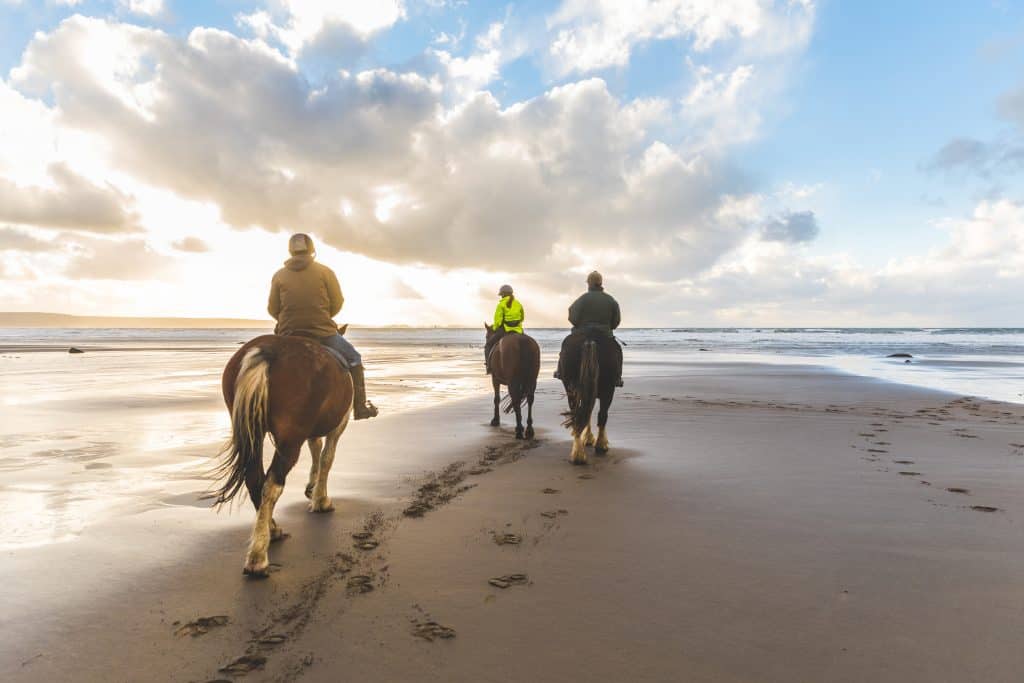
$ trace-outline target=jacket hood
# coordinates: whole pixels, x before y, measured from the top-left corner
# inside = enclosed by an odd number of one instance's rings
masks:
[[[588,291],[590,292],[597,291],[604,291],[604,289],[602,285],[594,285],[588,287]]]
[[[312,255],[304,254],[300,254],[291,257],[283,263],[289,270],[296,271],[300,271],[306,269],[313,261]]]

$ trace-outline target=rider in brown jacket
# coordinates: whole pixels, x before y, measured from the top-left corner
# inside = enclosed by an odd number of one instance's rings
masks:
[[[344,360],[351,374],[354,387],[354,416],[356,420],[374,417],[378,414],[376,407],[366,400],[363,365],[361,355],[339,332],[333,317],[339,313],[345,302],[337,278],[331,269],[315,261],[315,250],[311,238],[304,234],[296,234],[289,239],[289,251],[291,256],[273,277],[267,311],[277,322],[274,334],[303,336],[313,338],[328,347]]]

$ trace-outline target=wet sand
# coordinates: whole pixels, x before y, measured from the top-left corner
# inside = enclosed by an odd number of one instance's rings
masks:
[[[307,455],[288,483],[276,518],[291,536],[270,549],[277,570],[265,581],[244,580],[240,570],[252,512],[217,515],[196,503],[193,493],[174,493],[147,511],[104,521],[71,542],[4,551],[0,575],[6,606],[0,617],[0,677],[4,680],[181,680],[666,681],[1016,681],[1024,663],[1018,640],[1024,626],[1024,503],[1024,408],[930,392],[805,367],[706,363],[668,367],[655,376],[633,379],[615,399],[609,431],[613,451],[582,468],[568,465],[568,433],[557,427],[563,402],[554,382],[543,382],[536,410],[538,438],[533,444],[513,440],[508,421],[500,431],[486,427],[490,406],[485,396],[353,425],[340,445],[329,489],[338,511],[331,515],[309,515],[302,495]]]

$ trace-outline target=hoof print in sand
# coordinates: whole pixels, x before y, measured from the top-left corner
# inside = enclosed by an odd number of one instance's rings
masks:
[[[528,583],[528,578],[526,574],[512,574],[499,577],[488,579],[489,584],[501,589],[506,589],[511,586],[516,585],[524,585]]]
[[[492,469],[488,467],[482,467],[478,466],[471,469],[467,472],[469,475],[473,475],[475,476],[484,474],[492,471]]]
[[[374,590],[374,587],[372,583],[373,577],[366,575],[357,575],[350,578],[347,583],[347,589],[350,594],[362,594],[370,592]]]
[[[898,474],[905,476],[920,476],[921,474],[920,472],[910,471],[900,471]]]
[[[1000,508],[991,506],[983,505],[973,505],[969,507],[971,510],[991,513],[1000,511]]]
[[[540,513],[541,516],[546,518],[553,519],[560,515],[568,514],[568,510],[564,509],[560,509],[552,511],[545,511]]]
[[[556,494],[560,493],[560,490],[548,487],[549,488],[544,488],[541,492],[545,494]]]
[[[590,473],[586,473],[584,474],[578,475],[577,479],[585,480],[594,479],[595,475]]]
[[[439,472],[432,473],[427,480],[417,490],[413,502],[402,511],[404,515],[410,517],[421,517],[427,512],[447,503],[460,494],[476,485],[461,485],[467,474],[464,470],[464,463],[456,462],[447,466]]]
[[[357,541],[354,545],[358,550],[368,551],[376,549],[379,545],[378,541],[370,539],[371,540],[365,540]]]
[[[969,495],[970,492],[969,489],[961,487],[947,487],[946,490],[948,492]]]
[[[287,640],[287,636],[282,634],[271,634],[255,639],[253,642],[259,645],[272,647],[281,644]]]
[[[243,675],[263,668],[267,661],[266,657],[259,655],[248,654],[240,657],[229,664],[219,669],[218,672],[233,675]]]
[[[910,460],[894,460],[892,461],[896,464],[901,464],[906,465],[915,464],[914,461]]]
[[[421,517],[431,509],[429,505],[417,502],[409,506],[403,510],[403,515],[410,517]]]
[[[456,634],[455,630],[449,627],[440,624],[434,621],[428,621],[424,622],[416,622],[412,632],[414,636],[431,642],[437,639],[443,639],[445,640],[454,638]]]
[[[198,618],[179,627],[175,632],[175,636],[180,637],[188,636],[197,637],[207,633],[210,629],[227,625],[229,622],[229,617],[225,615],[214,615],[216,616],[202,617]]]
[[[521,536],[513,533],[493,533],[494,542],[498,545],[519,545],[522,540]]]

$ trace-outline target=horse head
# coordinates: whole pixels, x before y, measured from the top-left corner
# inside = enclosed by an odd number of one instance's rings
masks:
[[[494,329],[489,323],[484,323],[485,334],[485,338],[489,340],[495,333]]]
[[[344,336],[347,331],[348,325],[347,323],[338,327],[338,334],[342,336]]]

